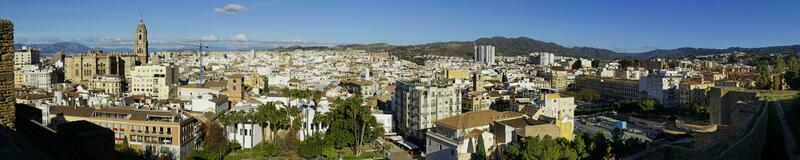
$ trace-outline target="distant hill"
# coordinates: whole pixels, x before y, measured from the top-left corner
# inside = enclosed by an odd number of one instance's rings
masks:
[[[787,46],[774,46],[770,47],[748,48],[733,47],[725,49],[719,49],[697,48],[688,48],[688,47],[666,50],[660,49],[636,54],[636,58],[645,59],[660,57],[669,58],[675,58],[693,56],[709,55],[726,53],[739,52],[758,54],[788,53],[800,53],[800,45],[789,45]]]
[[[566,56],[610,60],[624,58],[643,59],[647,59],[659,57],[670,58],[717,54],[736,52],[742,52],[759,54],[782,53],[800,53],[800,45],[780,46],[753,48],[743,48],[735,47],[724,49],[692,48],[687,47],[667,50],[661,49],[638,53],[623,53],[601,48],[585,47],[566,47],[552,42],[548,42],[524,37],[513,38],[499,37],[492,37],[488,38],[480,38],[474,41],[462,41],[440,42],[424,44],[396,46],[383,43],[369,44],[339,45],[338,47],[369,50],[372,51],[386,51],[404,58],[408,58],[417,55],[424,55],[428,54],[435,55],[466,57],[472,57],[474,44],[479,45],[492,45],[496,47],[496,54],[504,56],[513,56],[526,55],[533,52],[549,52],[557,55]]]
[[[60,43],[44,44],[28,44],[26,45],[31,47],[40,49],[40,53],[46,55],[48,55],[56,53],[60,51],[62,51],[67,54],[72,54],[86,52],[93,49],[89,47],[79,43],[71,42],[58,42]],[[19,49],[27,44],[15,44],[15,49]]]
[[[346,47],[356,49],[360,49],[378,51],[387,51],[402,57],[427,54],[449,56],[466,57],[470,57],[474,54],[473,47],[474,44],[481,45],[491,45],[496,47],[496,54],[503,56],[514,56],[527,55],[533,52],[549,52],[564,56],[604,59],[629,57],[632,54],[619,53],[605,49],[586,47],[565,47],[552,42],[546,42],[525,37],[512,38],[498,37],[492,37],[490,38],[481,38],[474,41],[462,41],[440,42],[416,45],[398,46],[389,45],[384,43],[359,45],[343,45],[338,47]]]
[[[585,47],[567,47],[554,43],[523,37],[514,38],[498,37],[491,37],[487,38],[480,38],[474,41],[459,41],[439,42],[415,45],[393,45],[384,43],[340,45],[335,47],[319,46],[291,46],[285,47],[265,46],[223,47],[216,47],[208,50],[215,51],[221,51],[238,50],[243,51],[252,50],[265,50],[270,49],[278,51],[283,51],[299,49],[311,50],[330,49],[355,49],[373,51],[384,51],[408,60],[417,55],[433,55],[454,56],[468,58],[473,56],[473,45],[492,45],[496,47],[496,54],[503,56],[515,56],[526,55],[533,52],[550,52],[557,55],[608,60],[624,58],[647,59],[659,57],[668,58],[676,58],[694,56],[718,54],[736,52],[742,52],[758,54],[785,53],[800,53],[800,45],[776,46],[753,48],[747,48],[733,47],[724,49],[692,48],[660,49],[638,53],[623,53],[601,48]],[[49,55],[61,51],[67,54],[83,53],[93,49],[97,49],[105,51],[115,51],[130,52],[131,48],[94,48],[75,42],[61,42],[50,44],[29,44],[29,46],[40,49],[42,54]],[[151,47],[151,51],[195,51],[196,49],[192,47],[158,48]],[[26,44],[15,44],[16,50]]]

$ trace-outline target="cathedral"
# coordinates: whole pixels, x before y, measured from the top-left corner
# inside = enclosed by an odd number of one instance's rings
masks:
[[[133,50],[133,54],[113,53],[105,53],[99,50],[95,50],[73,56],[69,56],[65,58],[65,79],[75,83],[83,83],[92,81],[97,76],[114,76],[125,77],[126,80],[130,80],[128,77],[134,66],[144,65],[148,63],[149,58],[148,53],[147,29],[141,17],[136,28],[135,40]]]
[[[139,63],[142,64],[146,64],[149,60],[148,51],[148,47],[147,30],[145,25],[142,19],[140,17],[136,30],[136,40],[134,46],[134,53],[138,58]]]

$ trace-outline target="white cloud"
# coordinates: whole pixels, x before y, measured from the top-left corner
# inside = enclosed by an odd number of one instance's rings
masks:
[[[232,15],[238,12],[245,11],[246,9],[245,5],[244,7],[243,5],[230,3],[221,8],[214,8],[213,10],[214,12],[226,15]]]
[[[247,41],[247,36],[245,34],[239,33],[241,34],[238,34],[232,37],[231,38],[232,41],[239,41],[239,42],[243,41]]]
[[[222,40],[218,38],[214,35],[204,35],[206,36],[202,36],[201,39],[201,40],[206,41],[217,41]]]

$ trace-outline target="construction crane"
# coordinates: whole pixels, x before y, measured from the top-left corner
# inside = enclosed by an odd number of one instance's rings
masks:
[[[199,65],[198,67],[200,71],[199,72],[199,76],[198,83],[200,87],[203,87],[204,85],[203,72],[204,71],[203,64],[203,59],[204,53],[203,55],[204,50],[202,49],[208,49],[208,45],[203,43],[201,40],[198,44],[181,43],[177,43],[181,45],[182,45],[198,47],[198,57]]]

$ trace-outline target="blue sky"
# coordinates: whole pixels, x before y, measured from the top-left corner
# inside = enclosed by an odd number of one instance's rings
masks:
[[[0,5],[0,17],[11,19],[16,25],[17,42],[30,43],[42,43],[64,41],[75,41],[95,46],[111,46],[128,47],[133,36],[136,23],[140,13],[148,27],[151,43],[156,45],[174,42],[203,39],[221,41],[231,44],[266,41],[336,43],[369,43],[384,42],[394,44],[416,44],[443,41],[463,41],[492,36],[518,37],[523,36],[570,46],[583,46],[605,48],[619,51],[632,52],[683,47],[723,48],[732,47],[753,47],[800,44],[800,0],[773,1],[713,0],[614,0],[610,1],[590,0],[555,0],[549,1],[527,0],[523,1],[485,0],[440,1],[418,0],[389,1],[381,0],[324,0],[314,1],[292,0],[253,0],[231,1],[209,0],[132,0],[128,1],[88,0],[73,2],[58,0],[1,0]]]

